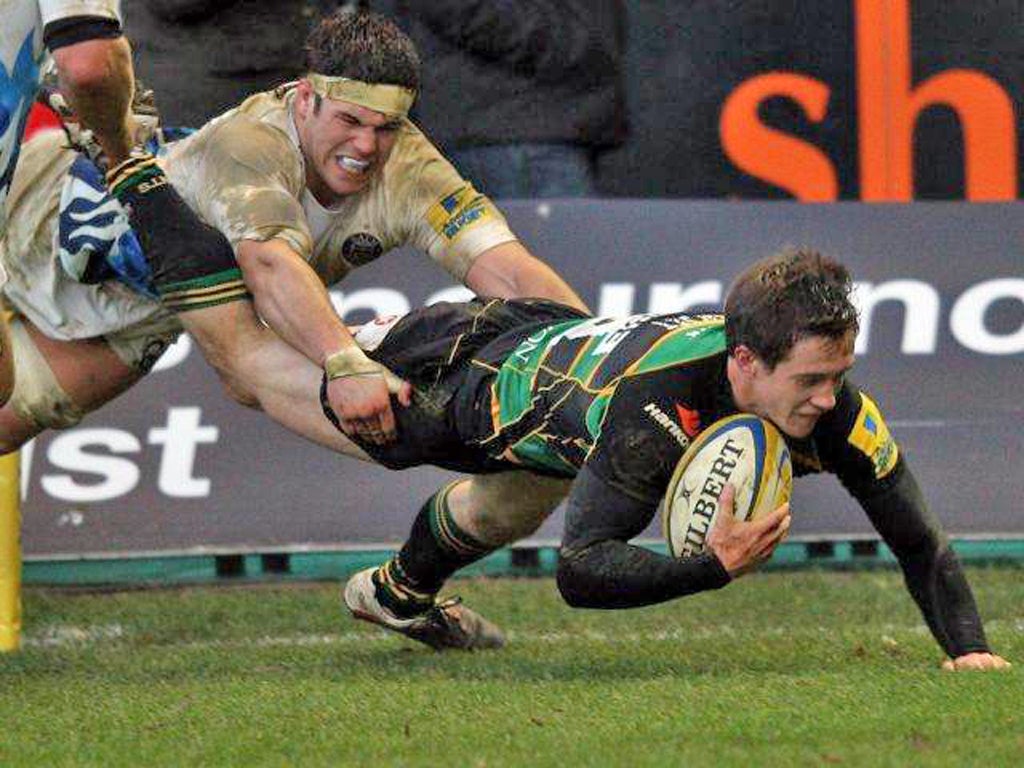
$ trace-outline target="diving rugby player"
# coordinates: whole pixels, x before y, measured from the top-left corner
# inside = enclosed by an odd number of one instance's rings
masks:
[[[641,315],[623,319],[591,319],[573,309],[544,302],[485,301],[434,306],[409,314],[389,327],[372,324],[358,334],[373,358],[413,384],[413,406],[397,411],[399,441],[385,445],[361,443],[374,460],[395,469],[427,463],[466,472],[484,473],[517,468],[532,475],[572,478],[557,571],[559,592],[571,606],[628,609],[721,587],[768,557],[789,528],[788,505],[749,524],[725,516],[709,536],[707,553],[676,559],[628,543],[648,526],[687,445],[718,418],[749,411],[772,421],[787,436],[796,474],[834,473],[858,502],[901,564],[908,588],[953,668],[997,668],[1008,664],[990,651],[967,581],[939,523],[929,511],[911,471],[873,399],[848,380],[858,323],[848,271],[840,264],[809,250],[771,256],[744,271],[730,288],[723,316]],[[467,509],[444,488],[424,503],[400,552],[388,562],[352,576],[343,597],[352,614],[436,647],[485,648],[502,644],[501,630],[463,605],[436,598],[446,579],[460,568],[534,531],[543,518],[513,507],[504,511]]]

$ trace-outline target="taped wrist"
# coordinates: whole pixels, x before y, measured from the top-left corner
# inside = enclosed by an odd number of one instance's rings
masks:
[[[359,348],[355,346],[349,346],[326,357],[324,364],[324,370],[328,380],[358,376],[383,375],[382,367],[374,362]]]
[[[153,284],[162,302],[173,312],[183,312],[251,298],[229,242],[219,231],[200,220],[172,186],[152,155],[141,151],[107,172],[106,180],[111,193],[125,206],[152,273]]]

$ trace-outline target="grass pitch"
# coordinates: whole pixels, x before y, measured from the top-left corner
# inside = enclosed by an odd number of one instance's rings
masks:
[[[1018,665],[1006,673],[943,674],[937,668],[941,655],[895,572],[779,572],[749,576],[723,590],[648,609],[615,612],[575,611],[561,604],[551,580],[483,580],[454,582],[458,593],[509,631],[508,649],[478,654],[438,654],[339,614],[336,585],[289,585],[124,592],[105,594],[26,590],[25,650],[0,659],[0,766],[118,765],[533,766],[759,766],[772,765],[925,766],[1024,765],[1024,571],[1010,568],[969,570],[993,647]]]

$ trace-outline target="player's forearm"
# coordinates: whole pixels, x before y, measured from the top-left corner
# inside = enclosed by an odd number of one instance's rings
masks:
[[[544,298],[579,309],[584,312],[590,313],[589,308],[570,286],[548,266],[538,260],[533,259],[529,267],[520,271],[515,277],[515,289],[516,297],[527,298]]]
[[[655,512],[657,504],[621,491],[586,464],[576,477],[566,504],[565,527],[557,572],[557,582],[563,598],[574,607],[603,608],[627,608],[654,604],[706,590],[719,588],[730,582],[731,578],[714,553],[691,558],[672,558],[627,543],[645,529]]]
[[[262,410],[275,421],[302,437],[337,452],[365,459],[365,455],[322,415],[319,399],[319,392],[323,371],[269,329],[258,326],[254,317],[252,322],[235,324],[244,327],[247,340],[244,349],[235,351],[234,371],[244,377],[243,384]],[[196,313],[185,313],[179,316],[187,324]],[[243,302],[237,302],[233,305],[244,311]],[[222,314],[225,308],[218,308]]]
[[[618,540],[605,540],[594,543],[579,550],[563,549],[560,553],[557,575],[559,591],[568,604],[575,607],[614,609],[637,607],[659,603],[691,594],[725,586],[731,579],[718,559],[711,553],[691,558],[674,559]]]
[[[111,166],[118,164],[128,157],[133,145],[130,110],[134,89],[134,77],[129,42],[123,37],[111,39],[87,40],[59,48],[53,52],[58,69],[61,91],[83,125],[92,130],[105,153]]]
[[[884,492],[861,498],[861,503],[873,523],[900,563],[909,590],[937,641],[951,657],[989,650],[982,623],[969,585],[958,561],[951,549],[939,522],[929,511],[917,483],[909,469],[904,464],[892,484]]]
[[[325,288],[311,268],[281,240],[264,243],[243,242],[238,252],[238,259],[248,286],[253,295],[258,314],[281,338],[321,368],[328,356],[344,348],[354,345],[351,335],[335,311]]]
[[[475,260],[465,278],[465,284],[479,296],[510,299],[542,298],[577,308],[589,313],[587,306],[569,285],[550,267],[529,253],[524,246],[517,242],[507,242],[494,247],[486,251]]]
[[[971,653],[990,651],[983,627],[972,592],[955,553],[944,543],[932,556],[901,561],[908,587],[918,605],[934,637],[952,659]]]

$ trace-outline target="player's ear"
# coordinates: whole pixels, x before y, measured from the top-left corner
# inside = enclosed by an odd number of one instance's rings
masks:
[[[296,93],[295,106],[296,112],[301,119],[307,119],[310,115],[315,95],[311,84],[306,79],[300,79],[296,87]]]
[[[752,376],[757,372],[760,363],[760,359],[755,352],[745,345],[739,344],[734,349],[732,354],[737,366],[742,373],[747,376]]]

